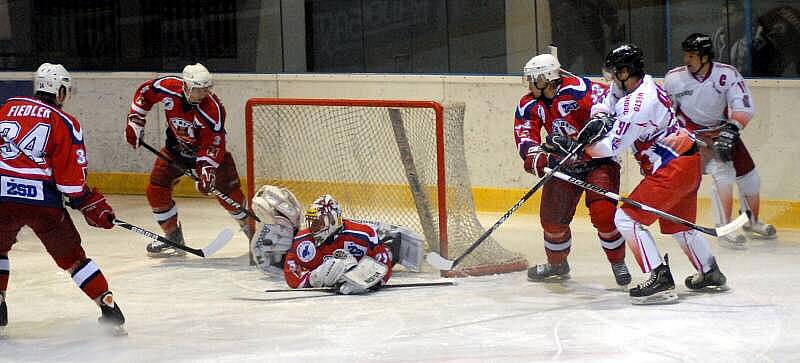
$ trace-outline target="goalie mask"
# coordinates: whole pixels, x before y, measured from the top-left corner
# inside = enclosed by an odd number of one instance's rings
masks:
[[[332,196],[326,194],[321,196],[315,200],[307,210],[305,214],[307,226],[314,238],[318,246],[327,240],[330,236],[341,228],[342,224],[342,213],[338,203]]]
[[[198,104],[211,93],[211,89],[214,85],[212,77],[210,73],[206,67],[199,63],[188,65],[183,69],[182,75],[182,79],[184,83],[183,89],[186,100],[190,103],[194,104]]]
[[[60,64],[43,63],[37,70],[34,75],[33,89],[34,93],[41,92],[51,94],[55,97],[56,102],[60,105],[65,104],[72,90],[71,74]]]

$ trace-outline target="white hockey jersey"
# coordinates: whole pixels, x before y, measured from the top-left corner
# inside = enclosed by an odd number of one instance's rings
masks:
[[[685,66],[675,68],[666,74],[664,82],[664,87],[674,104],[676,114],[682,125],[693,131],[700,129],[713,128],[726,121],[730,112],[745,112],[752,116],[754,111],[751,93],[740,73],[733,67],[727,64],[712,62],[708,73],[704,78],[700,79],[691,74]]]
[[[604,101],[605,106],[617,118],[610,133],[586,150],[589,155],[595,158],[619,155],[630,147],[643,172],[652,174],[659,168],[680,155],[686,148],[687,142],[691,144],[694,140],[676,143],[681,128],[671,109],[671,102],[665,92],[653,79],[650,75],[645,75],[640,85],[631,93],[626,95],[614,85]],[[688,134],[683,130],[681,139],[685,139]]]

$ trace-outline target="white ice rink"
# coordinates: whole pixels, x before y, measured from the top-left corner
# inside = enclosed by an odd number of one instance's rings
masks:
[[[0,362],[462,362],[603,361],[658,362],[800,362],[800,231],[779,231],[780,241],[750,241],[747,250],[728,250],[712,242],[722,270],[727,276],[731,291],[717,294],[691,294],[683,285],[683,278],[694,271],[673,239],[658,237],[661,252],[669,252],[680,298],[676,305],[631,306],[625,293],[615,286],[609,266],[587,222],[579,217],[573,228],[572,279],[564,284],[540,284],[528,282],[523,273],[460,279],[457,286],[385,290],[366,296],[340,296],[307,292],[263,294],[262,289],[285,287],[280,277],[270,278],[247,265],[246,240],[240,233],[218,254],[206,260],[194,256],[168,260],[149,259],[144,252],[145,238],[126,230],[89,229],[79,214],[72,214],[83,236],[86,253],[100,264],[127,319],[128,337],[106,337],[95,322],[100,311],[53,262],[31,231],[26,229],[10,254],[11,276],[7,300],[9,311],[8,339],[0,340]],[[180,199],[178,205],[188,245],[203,247],[223,228],[237,226],[211,199]],[[516,215],[496,232],[497,240],[528,255],[532,263],[544,261],[539,226],[534,215]],[[119,218],[158,232],[143,196],[110,196]],[[437,274],[397,273],[392,283],[438,280]],[[643,277],[628,250],[628,265],[638,283]],[[485,227],[493,223],[500,214],[481,215]]]

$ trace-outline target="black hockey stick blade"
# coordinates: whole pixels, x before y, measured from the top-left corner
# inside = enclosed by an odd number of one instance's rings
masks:
[[[402,288],[423,287],[448,286],[456,285],[454,281],[445,281],[443,282],[434,282],[412,283],[402,283],[385,285],[380,288],[382,289]],[[319,287],[315,288],[301,288],[293,289],[289,288],[281,289],[268,289],[263,291],[267,293],[284,292],[296,292],[300,291],[305,292],[328,292],[335,293],[338,289],[334,287]]]
[[[233,232],[227,228],[223,229],[211,243],[205,247],[198,249],[193,248],[183,245],[178,244],[158,234],[115,218],[113,222],[116,225],[147,237],[161,242],[173,247],[201,257],[209,257],[224,247],[233,237]]]

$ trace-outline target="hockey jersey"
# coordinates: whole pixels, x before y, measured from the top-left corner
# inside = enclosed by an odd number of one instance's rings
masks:
[[[616,119],[611,131],[608,135],[587,149],[588,153],[595,158],[619,155],[627,149],[631,148],[644,173],[651,174],[688,150],[694,144],[693,135],[680,126],[671,109],[671,102],[664,91],[649,75],[645,75],[638,87],[626,96],[614,84],[604,102],[606,109],[610,110]]]
[[[751,93],[740,73],[734,67],[721,63],[711,62],[708,73],[704,77],[699,78],[690,73],[685,66],[675,68],[666,74],[664,81],[664,88],[674,103],[676,114],[682,125],[693,131],[710,128],[714,128],[727,121],[729,112],[745,112],[752,116],[754,112]]]
[[[63,197],[80,197],[86,190],[86,179],[87,157],[84,145],[82,130],[76,119],[58,107],[34,98],[16,97],[9,99],[0,109],[0,134],[2,138],[0,142],[0,202],[11,202],[60,208],[64,206]]]
[[[130,109],[130,113],[135,113],[144,118],[156,103],[161,103],[166,114],[167,134],[166,146],[177,154],[190,159],[196,157],[198,161],[203,160],[216,167],[220,164],[225,154],[226,140],[226,133],[224,127],[226,114],[224,106],[218,97],[212,93],[196,105],[188,102],[183,94],[183,80],[178,77],[168,76],[147,81],[137,88]]]
[[[312,235],[308,229],[301,230],[295,237],[285,259],[284,268],[284,274],[287,284],[292,288],[304,288],[311,287],[309,280],[311,272],[323,263],[327,259],[332,257],[334,251],[338,249],[344,249],[360,261],[363,256],[367,255],[379,262],[388,266],[388,272],[384,277],[382,283],[386,283],[390,278],[393,265],[391,252],[383,243],[379,242],[376,232],[372,227],[344,218],[342,227],[318,247]]]
[[[592,82],[586,78],[568,76],[562,78],[562,82],[551,102],[546,102],[535,97],[529,92],[521,98],[515,112],[514,135],[519,155],[523,160],[532,148],[539,148],[542,141],[540,133],[542,128],[549,134],[556,132],[575,138],[588,120],[592,104]]]

